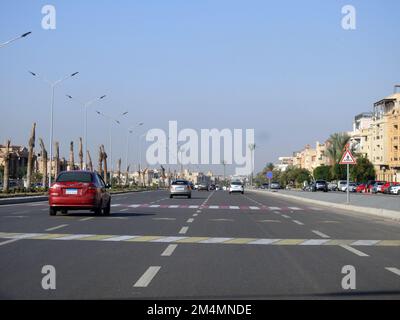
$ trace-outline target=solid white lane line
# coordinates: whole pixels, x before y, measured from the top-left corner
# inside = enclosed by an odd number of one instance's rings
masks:
[[[241,209],[237,206],[229,206],[229,209],[233,209],[236,210]]]
[[[153,208],[157,208],[161,206],[159,205],[151,205],[148,207]]]
[[[321,232],[316,230],[312,230],[313,233],[323,238],[329,238],[331,237]]]
[[[271,244],[275,242],[282,240],[280,239],[260,239],[253,241],[249,242],[249,244]]]
[[[374,245],[380,241],[378,240],[359,240],[357,241],[356,241],[352,243],[351,242],[351,246],[370,246]]]
[[[219,243],[231,240],[234,238],[208,238],[210,239],[200,241],[199,243]]]
[[[134,208],[137,208],[141,206],[140,204],[133,204],[128,207]]]
[[[62,225],[57,226],[50,228],[49,228],[44,231],[51,231],[55,230],[68,226],[68,224],[64,224]]]
[[[177,219],[175,218],[152,218],[152,220],[160,220],[173,221]]]
[[[396,275],[400,276],[400,269],[393,267],[386,267],[385,269],[391,272],[396,274]]]
[[[71,240],[78,239],[86,237],[93,236],[93,234],[74,234],[76,235],[71,235],[63,237],[57,238],[55,239],[58,240]]]
[[[86,218],[81,219],[78,221],[87,221],[95,218],[93,217],[88,217]]]
[[[359,256],[363,257],[367,257],[370,256],[358,250],[347,245],[339,245],[343,248]]]
[[[187,221],[187,223],[191,223],[195,220],[193,218],[189,218]]]
[[[182,237],[171,236],[167,237],[164,237],[160,239],[151,240],[150,242],[154,242],[163,243],[173,242],[189,238],[187,237]]]
[[[8,244],[14,242],[21,240],[19,239],[11,239],[9,240],[5,240],[7,241],[0,242],[0,246]]]
[[[249,210],[260,210],[260,208],[258,207],[252,206],[248,207],[251,209]]]
[[[190,227],[186,226],[184,228],[183,226],[179,232],[179,234],[186,234],[189,228]]]
[[[175,249],[176,249],[177,245],[178,244],[170,244],[164,251],[161,255],[162,256],[171,256]]]
[[[190,205],[189,208],[192,209],[196,209],[200,206],[196,205]]]
[[[303,225],[305,224],[297,220],[293,220],[293,222],[299,225]]]
[[[146,271],[139,279],[134,285],[134,287],[147,287],[152,280],[161,268],[161,266],[150,266]]]
[[[219,206],[217,205],[211,205],[207,208],[212,209],[219,209]]]
[[[133,239],[138,237],[140,236],[115,236],[117,237],[107,238],[106,241],[125,241],[131,239]]]

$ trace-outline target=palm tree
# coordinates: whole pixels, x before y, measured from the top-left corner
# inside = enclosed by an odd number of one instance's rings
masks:
[[[29,189],[31,187],[33,166],[33,161],[35,142],[35,133],[36,123],[33,123],[33,124],[29,141],[28,157],[27,170],[27,188]]]
[[[117,177],[118,183],[120,186],[121,182],[121,158],[119,158],[117,164]]]
[[[6,145],[6,149],[4,155],[4,165],[3,184],[3,191],[4,193],[8,193],[9,189],[9,169],[10,151],[10,147],[11,141],[9,140],[7,140]]]
[[[69,163],[69,170],[74,170],[74,152],[73,141],[70,142],[70,146]]]
[[[333,165],[339,163],[344,149],[350,138],[347,133],[333,133],[329,138],[327,142],[328,146],[326,150],[327,154]]]
[[[90,171],[93,171],[93,165],[89,150],[87,150],[88,167],[89,172]]]
[[[102,148],[100,145],[99,149],[98,164],[98,172],[102,177],[103,175],[103,166],[102,168],[103,156]]]
[[[104,145],[101,146],[102,150],[102,159],[104,163],[104,180],[107,185],[108,182],[108,178],[107,161],[107,153],[105,151]]]
[[[47,185],[47,158],[48,154],[43,141],[42,138],[39,138],[39,142],[41,149],[42,160],[43,176],[42,181],[43,187],[46,187]]]
[[[80,136],[79,141],[79,152],[78,157],[79,155],[80,170],[83,170],[83,152],[82,139]]]
[[[129,186],[129,174],[130,164],[129,166],[128,164],[126,173],[125,178],[125,185],[128,186]]]
[[[60,170],[60,166],[59,149],[59,143],[57,140],[55,143],[55,149],[54,166],[54,175],[56,179],[58,175]],[[52,162],[52,159],[51,160]]]

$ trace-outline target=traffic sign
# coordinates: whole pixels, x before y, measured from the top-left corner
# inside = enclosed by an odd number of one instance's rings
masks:
[[[272,171],[268,171],[266,174],[266,176],[268,179],[272,179],[273,177],[273,172]]]
[[[349,164],[353,165],[357,163],[356,160],[349,149],[346,148],[346,149],[343,155],[339,164]]]

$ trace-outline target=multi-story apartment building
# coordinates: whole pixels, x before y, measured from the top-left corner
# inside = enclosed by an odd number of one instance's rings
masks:
[[[398,161],[393,159],[398,159],[398,152],[396,152],[398,148],[398,131],[396,128],[396,123],[398,127],[398,114],[400,94],[395,94],[374,103],[374,115],[371,127],[371,137],[372,141],[371,160],[374,165],[377,175],[377,179],[391,181],[397,179],[398,174],[398,170],[396,166]]]
[[[355,116],[353,123],[353,130],[350,132],[348,132],[353,147],[356,153],[360,154],[368,158],[372,163],[371,152],[372,148],[371,139],[371,126],[373,122],[373,118],[374,114],[371,112],[365,112]]]

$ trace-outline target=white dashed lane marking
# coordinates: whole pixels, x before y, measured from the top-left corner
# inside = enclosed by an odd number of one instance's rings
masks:
[[[187,223],[193,223],[194,219],[193,218],[189,218],[187,221]]]
[[[0,246],[1,246],[11,243],[15,242],[21,239],[11,239],[9,240],[5,240],[7,241],[0,242]]]
[[[179,234],[186,234],[189,228],[190,227],[186,226],[184,228],[183,226],[179,232]]]
[[[161,268],[161,266],[150,266],[146,271],[139,279],[134,285],[134,287],[147,287],[155,276],[159,271]]]
[[[323,238],[329,238],[331,237],[321,232],[316,230],[312,230],[313,233]]]
[[[297,220],[293,220],[293,222],[299,225],[303,225],[305,224]]]
[[[385,269],[399,276],[400,276],[400,269],[393,267],[386,267]]]
[[[68,226],[68,224],[64,224],[62,225],[61,225],[53,227],[46,229],[46,231],[51,231],[55,230]]]
[[[358,250],[347,245],[339,245],[343,248],[359,256],[364,257],[369,257],[369,255],[365,254],[365,253]]]
[[[177,245],[178,244],[170,244],[164,251],[161,255],[162,256],[171,256],[175,249],[176,249]]]
[[[94,219],[93,217],[89,217],[81,219],[78,221],[86,221]]]

